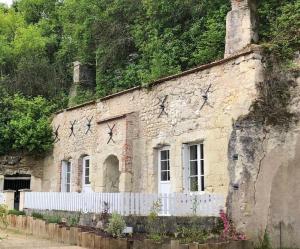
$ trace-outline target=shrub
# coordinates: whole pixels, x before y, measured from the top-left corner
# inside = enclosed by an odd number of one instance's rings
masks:
[[[8,214],[20,216],[18,215],[25,215],[25,212],[23,211],[21,211],[13,209],[14,210],[10,210],[9,209]]]
[[[177,229],[178,237],[180,241],[180,243],[186,244],[187,243],[192,243],[194,242],[203,243],[207,240],[208,236],[208,232],[204,230],[198,229],[200,228],[195,225],[197,224],[194,224],[188,227],[181,227]]]
[[[8,213],[8,209],[7,205],[1,204],[0,207],[0,223],[2,226],[3,224],[5,228],[6,228],[8,224],[7,217]]]
[[[165,230],[164,223],[161,223],[159,219],[158,215],[161,210],[162,205],[161,200],[161,199],[156,200],[158,201],[153,202],[153,204],[151,208],[150,213],[147,218],[147,225],[149,233],[148,238],[156,242],[158,242],[162,240],[165,236]]]
[[[110,219],[109,220],[108,226],[106,230],[104,230],[113,236],[113,237],[117,237],[117,238],[121,237],[126,226],[126,224],[123,218],[120,214],[116,213],[112,213],[112,215]]]
[[[67,220],[67,225],[72,227],[77,225],[79,222],[80,217],[78,216],[71,216],[73,217],[68,217]]]
[[[52,215],[46,215],[45,214],[44,219],[47,223],[59,223],[61,222],[61,218],[60,216]]]
[[[34,212],[32,212],[31,216],[38,219],[43,219],[44,217],[44,215],[40,213]]]

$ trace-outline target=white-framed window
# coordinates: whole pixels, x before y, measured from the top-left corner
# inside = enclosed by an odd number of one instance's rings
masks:
[[[83,158],[83,184],[86,185],[90,185],[90,158],[91,157],[87,156]]]
[[[170,180],[170,152],[169,148],[163,148],[159,150],[158,160],[159,162],[159,176],[160,182],[169,182]]]
[[[205,171],[204,162],[204,148],[203,143],[198,143],[200,144],[188,144],[187,147],[187,153],[188,173],[189,171],[188,178],[188,187],[189,191],[194,192],[200,192],[205,190],[205,184],[204,169]]]
[[[71,161],[67,161],[66,160],[62,161],[62,166],[61,164],[62,169],[61,174],[61,192],[71,192],[71,177],[72,165]]]
[[[204,182],[204,161],[203,144],[192,144],[188,146],[189,150],[189,173],[190,171],[189,180],[189,188],[191,192],[195,192],[204,191],[205,187]]]

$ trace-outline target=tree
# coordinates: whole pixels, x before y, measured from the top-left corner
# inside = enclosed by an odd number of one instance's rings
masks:
[[[11,96],[2,88],[0,88],[0,143],[0,154],[5,154],[13,152],[34,153],[43,153],[49,151],[52,147],[53,143],[52,130],[50,123],[50,115],[54,109],[54,105],[50,103],[42,97],[37,97],[29,99],[21,95],[15,95]]]

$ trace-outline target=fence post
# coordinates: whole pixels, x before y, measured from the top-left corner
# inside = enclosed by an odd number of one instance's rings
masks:
[[[31,190],[29,189],[22,189],[18,191],[21,193],[20,194],[19,205],[19,211],[23,211],[25,202],[25,193],[27,192],[31,192]]]
[[[11,190],[7,190],[3,191],[4,193],[5,199],[5,203],[7,206],[9,210],[15,209],[14,208],[14,202],[15,192],[17,191]]]

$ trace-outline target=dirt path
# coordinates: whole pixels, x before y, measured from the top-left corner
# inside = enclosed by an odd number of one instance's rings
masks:
[[[0,231],[0,249],[31,249],[35,248],[44,249],[84,249],[81,247],[73,246],[69,246],[48,240],[44,239],[42,239],[28,235],[26,235],[14,230],[9,230],[5,231]]]

